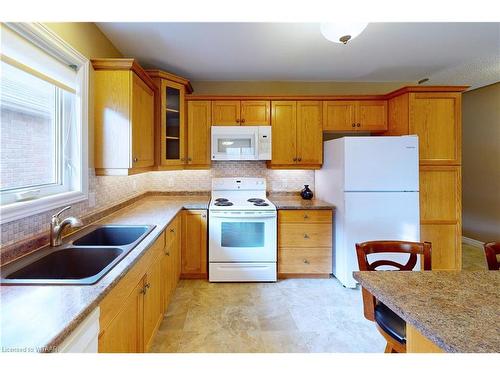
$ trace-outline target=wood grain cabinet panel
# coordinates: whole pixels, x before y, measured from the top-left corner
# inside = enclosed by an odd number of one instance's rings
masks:
[[[461,95],[458,93],[411,93],[409,99],[409,133],[418,135],[419,139],[420,164],[457,165],[461,163]]]
[[[358,130],[366,131],[371,132],[381,132],[387,130],[387,101],[383,100],[377,100],[373,101],[357,101],[357,118],[356,125]],[[358,124],[360,125],[358,128]]]
[[[264,125],[270,125],[271,121],[270,112],[270,101],[252,100],[248,100],[244,101],[241,101],[241,125],[249,126]]]
[[[351,131],[355,130],[356,117],[356,101],[323,101],[323,130],[330,131]]]
[[[297,139],[296,135],[297,129],[297,103],[294,101],[272,101],[272,156],[271,165],[286,165],[295,164],[297,160]]]
[[[460,224],[444,224],[436,223],[434,224],[421,224],[421,233],[420,235],[421,241],[427,241],[432,243],[432,270],[454,270],[461,269],[461,229]]]
[[[279,261],[278,267],[280,273],[291,274],[327,274],[331,273],[332,267],[332,248],[280,248],[278,257]]]
[[[331,223],[332,221],[333,214],[332,210],[278,210],[278,219],[280,224],[287,223]]]
[[[284,223],[279,225],[279,247],[332,247],[332,240],[331,231],[332,227],[331,224],[321,224],[313,223],[305,225],[301,224]]]
[[[299,101],[297,104],[297,163],[303,165],[322,165],[322,154],[323,150],[322,143],[323,139],[322,130],[322,101]]]
[[[433,221],[448,221],[459,222],[461,214],[461,178],[460,167],[448,166],[422,166],[420,169],[420,213],[422,222]]]
[[[181,254],[182,264],[181,277],[194,279],[198,278],[203,279],[207,278],[208,267],[207,260],[207,214],[206,210],[184,210],[182,214],[182,227],[181,231],[182,237],[182,247]]]
[[[144,347],[145,351],[149,351],[153,338],[161,323],[163,311],[161,289],[161,254],[155,258],[155,259],[147,273],[145,278],[144,291],[144,324],[143,328],[144,342]]]
[[[212,125],[223,126],[235,126],[240,124],[241,115],[240,108],[240,100],[217,100],[212,102]]]
[[[121,306],[115,306],[118,311],[117,315],[114,317],[106,328],[101,330],[98,340],[98,349],[99,353],[138,353],[143,351],[143,338],[142,334],[143,316],[143,279],[141,279],[126,298],[120,301]]]
[[[149,87],[135,74],[133,74],[132,97],[132,159],[133,167],[148,167],[154,165],[154,91]]]
[[[211,101],[189,101],[187,106],[188,110],[187,135],[187,167],[209,167],[211,163]]]

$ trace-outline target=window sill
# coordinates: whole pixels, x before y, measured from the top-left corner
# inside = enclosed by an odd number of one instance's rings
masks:
[[[0,224],[2,224],[21,219],[69,204],[73,204],[87,199],[87,194],[80,191],[72,191],[40,198],[39,199],[13,203],[0,207]]]

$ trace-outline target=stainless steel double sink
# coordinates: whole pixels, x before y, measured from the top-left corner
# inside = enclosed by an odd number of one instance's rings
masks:
[[[1,284],[70,285],[88,285],[95,284],[143,240],[156,226],[150,225],[104,225],[102,226],[91,226],[70,236],[63,245],[56,247],[47,247],[2,267],[1,274]]]

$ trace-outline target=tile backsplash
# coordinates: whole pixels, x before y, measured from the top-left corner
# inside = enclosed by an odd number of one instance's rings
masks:
[[[211,179],[215,177],[266,177],[268,191],[279,192],[300,191],[304,184],[309,184],[314,191],[314,171],[304,170],[276,170],[266,169],[266,162],[243,161],[229,162],[213,162],[211,170],[187,170],[151,172],[129,176],[95,176],[93,168],[89,172],[89,199],[74,205],[68,215],[83,216],[102,210],[147,191],[165,191],[177,192],[195,191],[211,191]],[[0,245],[5,246],[38,235],[47,231],[51,216],[58,210],[52,210],[7,223],[1,225],[1,234]]]

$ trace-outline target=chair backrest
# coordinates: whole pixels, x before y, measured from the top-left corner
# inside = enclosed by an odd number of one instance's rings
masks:
[[[500,270],[500,263],[497,258],[497,255],[500,254],[500,242],[491,242],[485,244],[484,247],[487,262],[489,271],[490,270]]]
[[[431,243],[427,242],[390,241],[370,241],[355,245],[358,259],[358,263],[360,271],[376,271],[378,267],[385,266],[392,266],[401,271],[411,271],[415,266],[419,255],[423,255],[423,270],[431,270]],[[409,258],[406,264],[401,264],[389,259],[379,259],[371,263],[369,262],[368,257],[369,254],[380,254],[383,253],[402,253],[409,254]]]
[[[396,268],[400,271],[411,271],[416,265],[418,255],[423,255],[423,266],[424,270],[431,270],[431,243],[427,242],[419,243],[420,242],[397,241],[370,241],[359,244],[356,244],[356,249],[359,267],[360,271],[376,271],[378,267],[385,266],[392,266]],[[375,298],[366,289],[362,288],[364,315],[366,319],[374,321],[375,308],[376,302]],[[384,253],[404,253],[409,254],[409,258],[406,264],[401,264],[389,259],[378,259],[370,264],[368,257],[369,254],[382,254]]]

